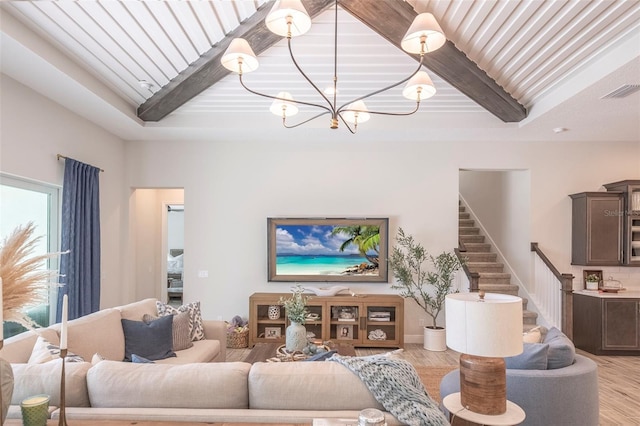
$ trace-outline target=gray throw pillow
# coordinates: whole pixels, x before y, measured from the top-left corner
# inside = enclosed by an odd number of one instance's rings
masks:
[[[150,360],[158,360],[177,356],[172,350],[173,343],[172,332],[173,315],[170,315],[151,322],[147,324],[143,321],[134,321],[125,319],[121,319],[123,329],[125,338],[125,356],[124,361],[132,361],[132,353]]]
[[[558,329],[552,326],[548,331],[543,342],[549,345],[547,367],[547,369],[557,369],[572,365],[575,359],[575,347],[572,341],[563,333]]]
[[[190,316],[190,312],[183,312],[178,314],[174,314],[172,327],[173,347],[173,351],[178,351],[190,348],[194,345],[191,339]],[[144,314],[143,319],[144,323],[149,323],[159,318],[148,314]]]
[[[506,369],[533,370],[547,370],[549,344],[541,343],[523,343],[523,353],[518,355],[505,358]]]

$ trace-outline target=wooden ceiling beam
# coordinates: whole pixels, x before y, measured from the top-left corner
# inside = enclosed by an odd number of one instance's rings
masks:
[[[250,17],[202,56],[137,108],[137,116],[144,121],[158,121],[166,116],[229,74],[231,72],[222,66],[220,60],[229,45],[234,38],[246,38],[257,56],[282,39],[283,38],[269,31],[263,21],[271,9],[274,1],[272,0],[261,7]],[[304,5],[311,17],[315,17],[328,7],[334,4],[336,0],[303,0]]]
[[[518,122],[527,117],[527,109],[500,86],[451,42],[448,39],[444,46],[434,52],[426,54],[424,62],[425,66],[481,106],[505,122]],[[402,50],[400,45],[402,38],[417,14],[411,5],[402,0],[338,0],[341,7],[398,48]],[[419,55],[409,55],[418,61]]]

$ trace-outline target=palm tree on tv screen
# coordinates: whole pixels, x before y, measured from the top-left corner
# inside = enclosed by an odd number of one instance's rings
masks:
[[[339,251],[343,252],[348,246],[352,244],[358,247],[358,251],[371,263],[377,267],[379,263],[379,247],[380,241],[379,226],[363,226],[358,225],[354,226],[335,226],[330,234],[333,236],[340,234],[350,236],[340,246]],[[369,254],[371,251],[375,252],[375,255]]]

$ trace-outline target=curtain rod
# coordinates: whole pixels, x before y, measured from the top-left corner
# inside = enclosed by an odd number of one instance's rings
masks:
[[[57,154],[57,158],[58,160],[62,159],[66,159],[69,158],[65,156],[60,154]],[[100,173],[101,172],[104,172],[104,170],[99,168]],[[94,167],[96,166],[91,166]]]

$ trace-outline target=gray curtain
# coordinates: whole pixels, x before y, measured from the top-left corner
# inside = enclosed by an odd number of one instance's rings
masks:
[[[60,256],[60,282],[62,286],[58,294],[57,322],[61,320],[62,299],[64,294],[68,294],[68,318],[71,320],[99,310],[100,299],[100,236],[99,193],[99,177],[100,169],[66,157],[63,183],[61,249],[70,253]]]

